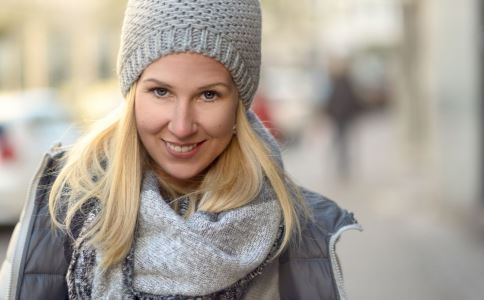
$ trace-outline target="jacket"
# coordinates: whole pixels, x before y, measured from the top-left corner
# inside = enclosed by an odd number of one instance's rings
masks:
[[[66,249],[68,237],[62,232],[52,228],[48,211],[48,199],[49,189],[55,178],[54,170],[63,150],[54,146],[44,157],[30,187],[28,198],[19,221],[14,230],[0,273],[0,299],[68,299],[65,276],[69,262],[65,253],[70,253],[70,249]],[[335,244],[343,232],[350,229],[363,230],[352,214],[340,208],[333,202],[316,193],[303,189],[303,195],[313,212],[315,221],[304,224],[301,242],[289,248],[279,257],[279,289],[281,300],[312,299],[332,300],[346,299],[341,270],[335,250]]]

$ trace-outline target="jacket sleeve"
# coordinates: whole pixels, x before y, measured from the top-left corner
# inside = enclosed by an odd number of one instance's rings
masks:
[[[5,259],[2,264],[0,271],[0,300],[8,299],[10,294],[9,289],[11,285],[12,277],[12,260],[18,239],[18,233],[21,226],[20,222],[18,222],[14,230],[10,239]]]
[[[47,204],[50,187],[54,180],[57,173],[52,170],[56,169],[59,153],[50,152],[45,155],[40,167],[35,175],[30,188],[29,195],[25,204],[20,220],[15,229],[10,242],[6,258],[2,266],[0,277],[0,299],[67,299],[67,290],[65,282],[65,275],[67,268],[67,262],[64,256],[63,246],[65,238],[62,233],[52,230]]]

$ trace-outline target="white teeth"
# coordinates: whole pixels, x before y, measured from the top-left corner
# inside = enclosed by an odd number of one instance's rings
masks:
[[[166,142],[166,143],[170,149],[176,152],[181,153],[192,151],[196,146],[196,144],[191,145],[187,146],[180,146],[172,144],[168,142]]]

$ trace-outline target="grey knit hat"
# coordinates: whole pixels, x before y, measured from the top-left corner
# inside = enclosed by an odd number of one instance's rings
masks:
[[[123,94],[125,97],[131,86],[135,82],[146,67],[154,61],[163,56],[174,53],[187,52],[199,53],[213,58],[223,64],[231,74],[246,108],[249,107],[258,86],[261,60],[260,48],[261,40],[261,14],[259,0],[129,0],[125,14],[122,30],[117,70]]]

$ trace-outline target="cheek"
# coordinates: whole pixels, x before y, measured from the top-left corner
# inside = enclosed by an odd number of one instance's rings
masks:
[[[218,137],[223,138],[221,137],[231,136],[233,132],[233,127],[235,123],[235,112],[225,110],[225,111],[214,114],[207,114],[204,119],[205,128],[212,137]]]
[[[164,121],[163,114],[152,105],[150,105],[149,101],[145,101],[142,99],[138,99],[140,100],[135,102],[135,108],[136,126],[140,135],[153,134],[157,133],[163,125]]]

